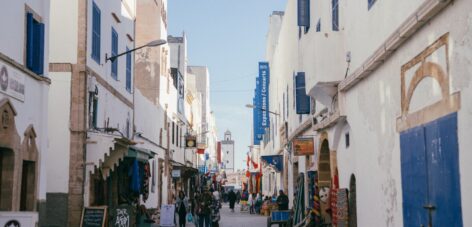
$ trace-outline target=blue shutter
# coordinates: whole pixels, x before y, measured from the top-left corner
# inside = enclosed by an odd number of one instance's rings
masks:
[[[321,30],[321,18],[319,18],[319,19],[316,26],[316,32],[320,32]]]
[[[27,27],[26,42],[26,66],[31,70],[33,70],[33,62],[34,56],[33,58],[34,50],[33,52],[34,48],[34,36],[33,16],[31,13],[27,13],[26,20]]]
[[[309,1],[311,0],[298,0],[298,26],[310,27],[310,6]]]
[[[37,61],[37,65],[36,72],[38,75],[43,75],[44,71],[44,47],[45,41],[44,43],[45,36],[44,29],[44,25],[43,23],[39,23],[36,25],[37,31],[37,39],[38,45],[36,50],[38,57],[36,61]]]
[[[131,75],[132,57],[131,53],[128,53],[126,56],[126,89],[129,91],[131,91]],[[127,49],[126,47],[126,51],[129,51],[128,47]]]
[[[118,35],[114,28],[112,28],[112,32],[111,37],[112,40],[111,45],[112,43],[111,52],[111,56],[116,56],[118,51]],[[118,77],[118,59],[114,59],[116,60],[112,61],[111,68],[111,74],[113,78],[117,79]]]
[[[101,23],[101,12],[97,5],[93,3],[92,24],[92,57],[99,65],[100,63],[100,49]]]
[[[370,9],[376,1],[377,0],[368,0],[368,9]]]
[[[332,0],[332,30],[335,31],[339,31],[339,7],[338,0]]]
[[[310,112],[310,97],[306,95],[305,82],[305,73],[303,72],[298,72],[295,78],[296,90],[296,110],[297,114],[309,114]]]

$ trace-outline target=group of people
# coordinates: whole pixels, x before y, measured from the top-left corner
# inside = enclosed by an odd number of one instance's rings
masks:
[[[193,222],[198,227],[219,227],[221,203],[221,197],[219,192],[212,189],[208,190],[204,190],[202,193],[196,192],[193,199],[189,201],[184,192],[180,191],[175,205],[180,227],[185,227],[187,222]],[[264,197],[260,194],[250,194],[246,191],[243,192],[241,196],[241,200],[246,201],[249,208],[250,214],[260,214],[263,204],[276,203],[278,207],[278,210],[288,210],[289,199],[281,189],[277,198],[274,194],[271,199],[267,196]],[[235,203],[237,202],[237,195],[232,189],[226,194],[231,212],[234,212]]]
[[[176,201],[176,212],[178,216],[179,223],[179,227],[185,227],[187,222],[192,222],[198,227],[219,227],[221,205],[219,192],[212,189],[209,190],[204,190],[202,193],[196,192],[193,199],[189,201],[184,192],[180,191],[178,197]]]
[[[243,193],[243,198],[246,199],[247,197],[247,203],[249,207],[249,210],[250,214],[260,214],[262,206],[265,205],[267,206],[272,203],[276,203],[278,208],[278,210],[288,210],[289,201],[288,196],[282,191],[284,190],[280,190],[279,193],[278,198],[275,194],[271,197],[262,195],[258,193],[257,194],[253,193],[252,195],[250,194],[245,195],[245,193]]]

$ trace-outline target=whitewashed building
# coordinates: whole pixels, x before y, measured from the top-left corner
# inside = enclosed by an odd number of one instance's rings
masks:
[[[114,57],[136,47],[135,40],[136,0],[119,1],[86,0],[88,1],[55,1],[51,3],[51,20],[50,39],[55,45],[51,46],[49,59],[50,63],[50,75],[52,83],[49,95],[51,101],[49,119],[52,125],[49,129],[50,147],[48,174],[54,180],[49,181],[47,187],[48,203],[52,204],[47,211],[47,225],[66,226],[79,226],[83,207],[107,205],[111,221],[116,215],[116,208],[137,196],[145,200],[150,195],[144,185],[152,180],[150,176],[142,179],[144,181],[134,188],[126,187],[128,181],[137,177],[128,175],[128,169],[149,169],[149,160],[157,152],[137,146],[134,140],[134,84],[133,80],[134,54],[130,53],[118,57]]]
[[[30,226],[42,224],[46,207],[47,175],[49,138],[48,133],[48,94],[51,81],[49,73],[49,56],[50,40],[49,34],[50,26],[50,1],[10,1],[2,3],[0,9],[0,27],[1,31],[0,56],[0,109],[1,113],[0,144],[0,225],[5,226],[15,225]]]
[[[284,177],[280,180],[282,184],[288,184],[288,192],[300,190],[295,182],[297,173],[305,173],[305,207],[314,203],[314,196],[319,197],[318,219],[335,224],[347,223],[351,226],[427,226],[429,222],[434,226],[471,226],[472,219],[467,215],[472,208],[472,201],[467,193],[472,185],[467,164],[472,158],[467,152],[470,143],[467,139],[472,123],[471,106],[463,99],[472,91],[468,63],[471,59],[471,34],[467,28],[471,26],[471,3],[465,0],[453,1],[426,0],[404,1],[301,1],[289,0],[282,21],[277,41],[269,46],[273,50],[268,58],[271,68],[271,110],[280,113],[279,122],[271,130],[274,146],[270,149],[271,141],[266,144],[266,152],[276,152],[280,148],[284,154]],[[314,146],[312,156],[294,156],[293,140],[300,137],[313,138]],[[295,114],[297,89],[304,89],[312,100],[310,113],[302,116]],[[333,215],[338,209],[349,211],[341,216]],[[296,81],[299,75],[304,75],[304,81]]]

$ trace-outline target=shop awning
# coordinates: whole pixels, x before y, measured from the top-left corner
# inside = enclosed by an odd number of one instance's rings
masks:
[[[283,155],[263,155],[259,158],[261,158],[261,160],[269,165],[274,167],[277,172],[281,172],[283,169]]]
[[[148,149],[136,147],[137,146],[129,146],[128,150],[128,154],[125,156],[128,157],[135,158],[139,160],[140,161],[146,161],[153,158],[156,153]]]

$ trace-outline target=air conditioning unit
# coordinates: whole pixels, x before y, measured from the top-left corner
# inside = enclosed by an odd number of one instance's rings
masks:
[[[88,76],[88,86],[87,86],[89,94],[90,93],[94,93],[96,92],[96,88],[97,82],[95,77],[93,76]]]

